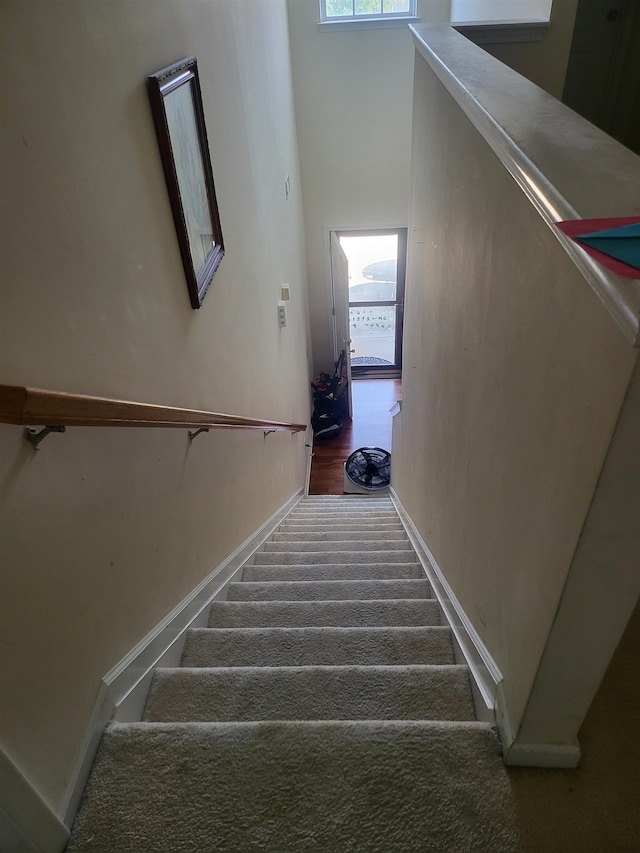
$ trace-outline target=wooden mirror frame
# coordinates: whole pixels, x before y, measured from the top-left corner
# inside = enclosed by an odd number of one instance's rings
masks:
[[[148,92],[174,221],[192,307],[199,309],[215,273],[224,255],[224,246],[209,151],[198,71],[196,58],[189,57],[148,76]],[[193,221],[192,210],[187,210],[188,199],[184,199],[180,187],[179,168],[185,188],[187,181],[203,183],[207,201],[201,208],[202,213],[206,207],[210,221],[207,225],[206,238],[212,237],[212,247],[205,252],[203,262],[196,268],[189,225]],[[182,140],[177,140],[175,129],[172,137],[166,99],[182,87],[189,87],[193,109],[193,126],[180,125],[184,132]],[[202,174],[198,167],[197,157],[177,158],[176,153],[180,151],[179,142],[190,141],[194,136],[197,143]],[[202,187],[198,186],[200,201],[204,202]],[[192,145],[192,150],[182,151],[188,155],[195,153]],[[197,204],[197,200],[193,200],[192,208]]]

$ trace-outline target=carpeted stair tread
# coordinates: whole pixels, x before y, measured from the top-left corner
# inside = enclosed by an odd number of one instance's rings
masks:
[[[389,506],[393,507],[393,502],[389,495],[369,494],[365,495],[306,495],[296,504],[296,508],[298,507],[327,504],[336,504],[339,506]]]
[[[282,533],[286,532],[311,533],[318,531],[330,535],[337,536],[341,533],[350,533],[354,530],[353,522],[335,521],[328,525],[323,522],[315,521],[283,522],[279,527],[277,532]],[[394,532],[405,531],[398,519],[397,521],[374,522],[358,522],[357,527],[358,532],[363,534],[369,531],[383,532],[386,531]]]
[[[217,601],[212,603],[209,615],[208,627],[380,627],[440,625],[442,617],[439,603],[433,599],[386,599],[380,600],[282,601]]]
[[[395,580],[312,581],[233,582],[227,586],[227,600],[236,601],[277,600],[286,601],[307,601],[353,599],[429,599],[433,597],[428,580]]]
[[[386,518],[391,520],[398,519],[397,511],[390,505],[377,504],[374,508],[363,506],[350,505],[344,508],[339,505],[327,505],[320,507],[300,506],[295,509],[287,516],[287,520],[298,517],[314,517],[319,521],[329,516],[340,518],[347,518],[367,520]]]
[[[316,502],[320,503],[327,502],[352,503],[367,503],[371,504],[373,501],[381,503],[386,503],[393,505],[392,501],[389,495],[374,493],[370,493],[363,495],[307,495],[302,498],[300,503],[312,503]]]
[[[351,549],[339,551],[335,550],[289,550],[285,548],[275,551],[270,550],[255,552],[254,557],[254,564],[259,565],[309,564],[344,563],[405,563],[418,562],[415,551],[406,549],[364,550]]]
[[[107,728],[66,853],[268,853],[298,853],[309,850],[356,853],[455,853],[459,851],[497,851],[509,853],[521,851],[507,777],[494,732],[487,724],[451,722],[346,722],[172,723],[112,723]]]
[[[143,720],[154,722],[293,720],[475,720],[474,709],[467,666],[350,666],[179,668],[157,669],[148,697]]]
[[[307,503],[302,501],[289,513],[288,517],[306,514],[315,514],[320,517],[329,514],[349,516],[368,515],[374,517],[385,515],[398,515],[392,503],[377,501],[373,503],[364,501],[340,503],[339,502]]]
[[[333,528],[329,530],[321,530],[300,532],[278,531],[273,534],[269,541],[273,543],[286,542],[290,543],[303,542],[314,542],[321,545],[338,541],[351,541],[351,537],[347,535],[349,531],[345,530],[339,531]],[[363,532],[359,525],[355,538],[359,540],[388,542],[393,541],[401,541],[408,544],[408,538],[404,530],[386,530],[382,531],[374,529]]]
[[[314,512],[319,515],[329,512],[349,514],[366,513],[374,514],[387,513],[395,513],[396,511],[392,503],[388,501],[378,501],[374,502],[364,500],[360,501],[352,501],[342,502],[336,501],[314,502],[300,501],[289,514],[292,515],[306,512],[309,513]]]
[[[450,628],[442,626],[404,627],[351,628],[324,627],[292,628],[195,629],[188,631],[181,662],[182,666],[208,667],[223,666],[312,666],[434,664],[450,664],[455,663]]]
[[[317,513],[304,513],[288,516],[282,523],[287,525],[292,524],[320,525],[327,529],[332,529],[334,525],[348,525],[352,528],[356,528],[363,524],[379,526],[384,525],[393,525],[397,529],[398,516],[395,512],[382,513],[373,515],[365,512],[346,515],[341,513]]]
[[[327,553],[335,551],[393,551],[398,550],[406,552],[410,550],[411,546],[407,538],[396,539],[350,538],[339,539],[334,536],[326,540],[319,541],[314,537],[307,537],[300,540],[269,540],[263,547],[265,552],[288,551],[294,552],[321,551]]]
[[[336,565],[332,564],[296,565],[261,565],[245,566],[243,573],[243,581],[312,581],[331,580],[390,579],[422,579],[426,577],[420,563],[397,564],[385,565],[387,564],[352,564]]]

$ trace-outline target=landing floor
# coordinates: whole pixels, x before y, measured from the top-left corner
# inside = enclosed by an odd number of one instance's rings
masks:
[[[353,420],[345,423],[340,433],[336,438],[317,442],[314,446],[314,456],[312,462],[309,493],[313,495],[332,494],[343,494],[343,464],[353,451],[364,446],[376,446],[391,451],[392,420],[390,410],[401,396],[402,384],[401,379],[362,379],[352,382],[353,408]]]

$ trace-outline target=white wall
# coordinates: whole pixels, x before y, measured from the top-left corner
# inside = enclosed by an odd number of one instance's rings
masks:
[[[472,21],[520,20],[529,19],[548,19],[551,10],[552,0],[451,0],[451,20],[455,22]]]
[[[315,372],[330,370],[334,362],[330,320],[330,290],[327,246],[323,229],[327,227],[361,227],[406,226],[408,213],[413,52],[408,28],[342,30],[338,32],[321,31],[318,27],[318,0],[289,0],[288,7],[291,36],[293,74],[303,190],[310,304]],[[424,19],[447,21],[450,4],[422,2],[419,9]]]
[[[340,31],[321,31],[318,27],[318,0],[288,0],[296,111],[303,190],[310,305],[315,372],[330,370],[333,359],[328,252],[324,228],[399,226],[407,224],[410,186],[411,110],[413,71],[413,50],[408,29],[344,29]],[[543,41],[534,44],[488,45],[502,60],[558,96],[562,90],[576,0],[562,0],[554,5],[555,20]],[[418,12],[423,23],[442,23],[451,20],[449,0],[419,0]]]
[[[601,472],[637,356],[546,223],[424,61],[416,62],[412,201],[404,347],[402,429],[394,432],[394,487],[470,619],[504,676],[504,691],[514,733],[520,724]],[[525,106],[522,115],[509,115],[520,136],[553,161],[560,177],[563,171],[560,150],[547,148],[545,135],[528,126]],[[492,92],[490,66],[477,67],[466,53],[461,67],[490,104]],[[598,175],[606,188],[609,158]],[[570,140],[575,135],[568,118],[563,126]],[[578,197],[587,195],[573,176]],[[533,89],[531,104],[540,97]]]
[[[2,80],[6,90],[2,126],[2,309],[0,313],[0,382],[301,422],[308,421],[310,365],[302,211],[285,3],[254,0],[105,0],[99,3],[8,0],[2,4]],[[1,426],[0,454],[2,746],[54,810],[59,811],[102,676],[242,541],[303,485],[306,456],[303,434],[214,431],[189,447],[185,431],[80,429],[49,437],[37,454],[26,445],[19,427]],[[145,76],[189,54],[198,57],[215,180],[227,253],[199,312],[190,307],[145,88]],[[278,328],[276,306],[282,281],[291,283],[288,328]],[[292,193],[285,201],[284,182],[289,175]]]
[[[550,24],[540,41],[486,44],[482,45],[489,53],[560,100],[562,96],[568,61],[578,0],[554,0],[551,10]]]

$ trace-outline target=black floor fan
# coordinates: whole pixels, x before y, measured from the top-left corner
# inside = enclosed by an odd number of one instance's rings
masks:
[[[347,494],[383,494],[388,492],[390,483],[391,457],[389,451],[376,447],[362,447],[353,452],[346,461],[345,466],[344,491]]]

